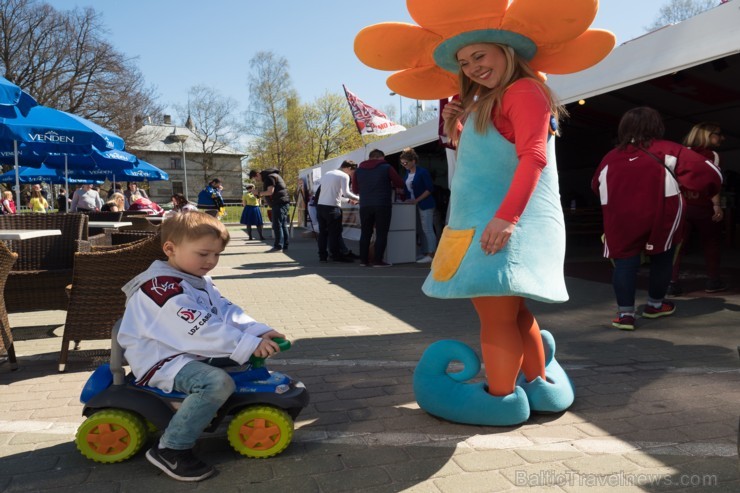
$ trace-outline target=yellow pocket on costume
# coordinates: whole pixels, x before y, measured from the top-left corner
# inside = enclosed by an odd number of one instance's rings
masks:
[[[475,229],[455,230],[445,226],[441,238],[432,263],[432,273],[433,279],[440,282],[444,282],[450,280],[456,273],[471,243],[475,233]]]

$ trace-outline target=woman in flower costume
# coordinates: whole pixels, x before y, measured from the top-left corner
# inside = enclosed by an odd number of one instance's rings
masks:
[[[559,412],[568,408],[575,398],[572,384],[554,357],[555,343],[551,333],[540,330],[524,299],[561,303],[568,299],[563,276],[565,237],[554,152],[554,136],[561,109],[538,72],[571,73],[590,67],[605,57],[614,46],[614,36],[606,31],[588,29],[598,9],[597,0],[565,0],[546,2],[535,0],[407,0],[410,15],[419,24],[383,23],[364,28],[355,39],[355,52],[362,61],[373,68],[398,71],[387,79],[390,90],[412,99],[439,99],[460,94],[443,108],[446,132],[458,149],[456,171],[451,184],[450,217],[439,244],[430,275],[422,287],[426,295],[442,298],[471,298],[481,321],[481,350],[486,369],[486,383],[464,383],[479,373],[480,362],[473,349],[457,341],[437,341],[425,351],[414,373],[414,390],[419,406],[431,414],[456,422],[486,425],[514,425],[528,420],[531,411]],[[465,368],[459,373],[446,373],[451,360],[461,361]]]

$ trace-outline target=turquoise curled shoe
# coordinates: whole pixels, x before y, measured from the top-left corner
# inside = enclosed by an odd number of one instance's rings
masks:
[[[564,411],[572,405],[575,397],[574,387],[564,370],[555,359],[555,342],[551,333],[545,330],[540,330],[545,352],[545,369],[546,381],[539,377],[528,383],[523,373],[518,376],[517,385],[523,389],[527,396],[531,410],[535,412],[548,413],[556,413]]]
[[[530,411],[527,395],[518,386],[512,394],[501,397],[491,395],[487,392],[485,382],[468,384],[463,382],[476,376],[480,370],[480,361],[476,353],[464,343],[452,340],[442,340],[434,343],[425,350],[414,372],[413,379],[413,386],[416,399],[420,407],[430,414],[453,422],[476,425],[501,426],[511,426],[525,422],[529,417]],[[459,361],[465,366],[460,373],[448,373],[447,368],[451,361]]]

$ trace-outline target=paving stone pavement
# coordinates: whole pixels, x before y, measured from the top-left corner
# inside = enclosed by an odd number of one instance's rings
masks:
[[[737,439],[740,398],[738,351],[740,296],[738,291],[678,298],[676,315],[658,320],[638,320],[638,330],[626,333],[609,327],[613,304],[610,284],[567,278],[571,301],[561,305],[530,304],[541,325],[555,334],[558,358],[576,384],[576,403],[563,414],[533,416],[525,425],[499,428],[457,425],[428,415],[417,407],[411,385],[413,369],[425,347],[438,339],[455,338],[477,347],[478,320],[468,300],[443,301],[426,298],[419,290],[429,266],[412,264],[383,269],[363,268],[356,264],[319,264],[314,240],[297,234],[285,253],[265,253],[269,244],[246,241],[243,232],[233,229],[233,239],[212,275],[223,293],[257,319],[285,332],[294,342],[293,349],[272,359],[269,366],[303,380],[311,394],[311,403],[297,419],[294,441],[282,455],[264,460],[242,458],[229,448],[223,428],[200,439],[197,452],[218,467],[218,475],[197,485],[174,482],[147,463],[141,452],[126,463],[99,465],[80,456],[72,441],[81,419],[80,389],[94,367],[105,360],[108,341],[84,341],[80,351],[71,352],[66,374],[56,372],[64,311],[11,314],[20,369],[12,373],[6,364],[0,365],[0,491],[118,492],[206,490],[222,492],[492,492],[531,488],[535,491],[682,491],[740,492]]]

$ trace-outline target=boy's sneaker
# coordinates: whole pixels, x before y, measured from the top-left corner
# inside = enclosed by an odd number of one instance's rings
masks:
[[[705,292],[710,293],[725,291],[727,287],[721,280],[717,279],[712,279],[707,281],[705,289]]]
[[[147,460],[152,464],[174,479],[182,481],[193,482],[200,481],[209,477],[215,472],[215,469],[211,466],[202,462],[193,454],[192,449],[181,450],[177,450],[165,448],[160,449],[158,443],[155,443],[152,448],[147,451],[146,456]]]
[[[621,330],[635,330],[635,319],[634,315],[626,314],[621,314],[612,321],[612,325],[617,328]]]
[[[648,318],[652,319],[672,315],[675,311],[675,305],[671,302],[667,301],[663,301],[661,307],[659,308],[652,307],[651,305],[646,305],[643,311],[642,315],[644,318]]]

